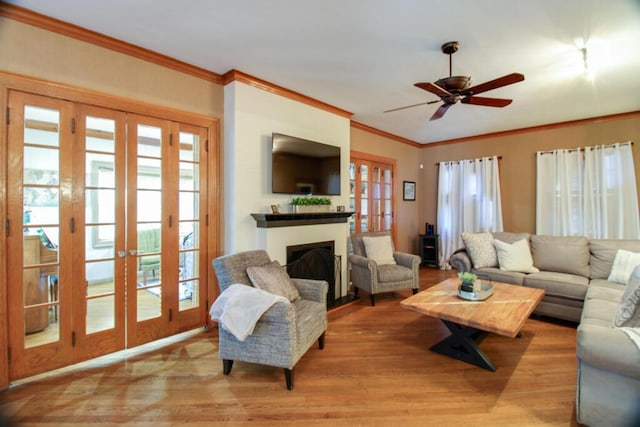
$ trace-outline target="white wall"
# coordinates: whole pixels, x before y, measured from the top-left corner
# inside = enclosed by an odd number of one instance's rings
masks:
[[[350,145],[350,119],[254,87],[241,82],[235,81],[225,86],[224,155],[225,159],[224,182],[224,253],[231,253],[255,249],[265,249],[271,257],[284,264],[286,260],[286,246],[334,239],[336,254],[342,256],[343,286],[342,295],[346,295],[346,263],[349,232],[347,223],[276,228],[258,228],[250,213],[271,212],[270,205],[280,204],[282,213],[290,210],[289,203],[291,196],[271,193],[271,139],[272,131],[341,147],[341,196],[331,197],[333,206],[348,206],[349,177],[348,172]]]

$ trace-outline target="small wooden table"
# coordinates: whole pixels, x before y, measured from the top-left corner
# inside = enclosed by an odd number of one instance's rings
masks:
[[[451,335],[431,347],[432,351],[447,355],[492,371],[497,369],[488,357],[478,346],[488,333],[494,333],[512,338],[517,336],[524,323],[531,314],[544,295],[545,290],[493,282],[493,295],[483,301],[468,301],[457,297],[459,282],[458,278],[451,278],[401,301],[401,306],[440,319],[451,332]]]

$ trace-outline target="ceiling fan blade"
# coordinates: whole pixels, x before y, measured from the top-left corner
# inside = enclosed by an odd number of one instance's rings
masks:
[[[461,99],[461,103],[476,105],[494,107],[504,107],[512,103],[511,99],[480,97],[472,96],[468,96]]]
[[[431,117],[429,120],[431,121],[436,120],[441,118],[453,104],[447,103],[445,103],[439,107]]]
[[[519,73],[512,73],[484,83],[482,83],[464,90],[462,94],[469,95],[474,95],[501,87],[519,82],[524,80],[524,75]]]
[[[438,96],[448,96],[452,94],[448,92],[448,91],[437,85],[433,83],[429,82],[426,82],[422,83],[415,83],[414,86],[415,86],[422,89],[432,93]]]
[[[437,101],[432,101],[419,103],[402,107],[392,109],[384,111],[384,113],[392,112],[401,110],[415,107],[423,105],[432,104],[430,103],[440,102],[440,100],[435,100]]]

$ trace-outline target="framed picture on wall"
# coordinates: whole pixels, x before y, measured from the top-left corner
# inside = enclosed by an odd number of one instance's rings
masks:
[[[411,181],[403,181],[403,200],[408,201],[415,201],[416,199],[416,183]]]

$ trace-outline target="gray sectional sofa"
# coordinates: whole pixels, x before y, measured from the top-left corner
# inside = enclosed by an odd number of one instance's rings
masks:
[[[528,273],[501,270],[499,266],[476,268],[466,248],[456,251],[449,259],[449,264],[460,272],[471,271],[481,278],[517,285],[540,288],[545,290],[545,296],[534,313],[579,323],[577,330],[577,379],[576,412],[578,422],[590,426],[640,426],[640,350],[625,332],[614,326],[613,320],[626,286],[608,280],[618,249],[640,253],[640,240],[591,240],[581,237],[559,237],[500,232],[492,234],[494,238],[507,243],[513,243],[524,238],[529,242],[534,266],[541,271]]]

